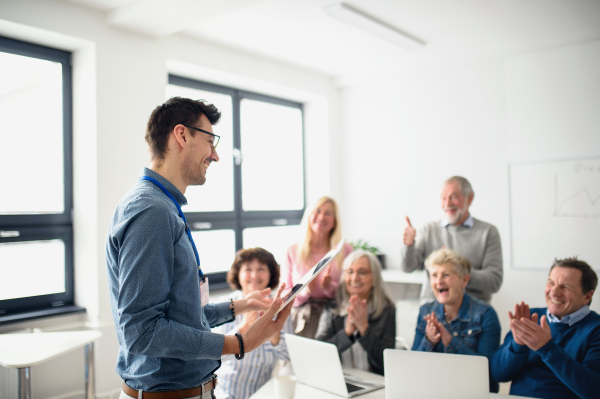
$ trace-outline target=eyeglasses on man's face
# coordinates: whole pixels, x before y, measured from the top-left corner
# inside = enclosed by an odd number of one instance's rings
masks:
[[[220,136],[202,129],[190,126],[183,125],[189,129],[191,129],[204,133],[208,134],[214,137],[214,143],[211,143],[211,145],[213,149],[213,151],[216,149],[218,144],[220,140]]]

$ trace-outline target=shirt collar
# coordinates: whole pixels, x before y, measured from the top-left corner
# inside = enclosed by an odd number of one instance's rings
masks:
[[[462,226],[467,226],[465,227],[473,228],[474,226],[474,219],[470,213],[468,217],[463,223]],[[451,224],[450,223],[446,218],[445,218],[441,220],[439,226],[441,227],[445,227]]]
[[[180,206],[187,205],[187,201],[186,197],[182,194],[176,186],[175,186],[168,180],[159,174],[148,168],[144,167],[141,172],[139,176],[148,176],[153,178],[162,184],[169,193],[176,199]]]
[[[472,304],[471,298],[468,294],[464,293],[463,300],[457,316],[458,319],[462,322],[469,322],[471,319],[471,302]],[[444,306],[436,301],[437,305],[435,306],[438,318],[441,321],[445,319],[444,314]]]
[[[571,326],[586,317],[590,312],[589,305],[586,305],[578,310],[570,314],[565,316],[561,319],[550,313],[548,309],[546,313],[547,317],[549,323],[560,323],[567,324],[567,323]]]

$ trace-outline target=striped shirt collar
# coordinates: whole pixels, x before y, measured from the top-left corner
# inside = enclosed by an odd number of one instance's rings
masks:
[[[561,319],[551,314],[547,308],[547,318],[549,323],[562,323],[567,324],[567,323],[571,326],[586,317],[590,312],[589,305],[586,305],[578,310],[566,316]]]
[[[472,228],[474,227],[474,219],[470,213],[468,217],[462,225],[467,227]],[[450,223],[446,218],[445,218],[441,220],[439,226],[441,227],[445,227],[451,224]]]

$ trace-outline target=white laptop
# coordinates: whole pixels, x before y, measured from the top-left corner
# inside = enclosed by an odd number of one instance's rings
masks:
[[[384,367],[385,373],[386,399],[408,398],[415,399],[423,398],[466,399],[490,399],[489,386],[488,361],[487,357],[466,355],[385,349],[384,354]]]
[[[285,333],[285,339],[292,367],[299,382],[343,397],[352,397],[383,388],[384,384],[344,374],[336,345]]]

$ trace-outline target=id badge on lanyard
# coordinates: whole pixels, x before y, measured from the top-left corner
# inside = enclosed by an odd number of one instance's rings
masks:
[[[182,219],[184,221],[186,233],[192,246],[196,260],[198,268],[199,279],[200,295],[201,306],[204,307],[209,301],[209,289],[208,278],[203,273],[200,266],[200,261],[199,257],[198,252],[193,239],[188,225],[184,215],[179,204],[172,194],[168,192],[164,186],[159,182],[155,179],[149,176],[142,176],[138,179],[142,180],[146,180],[150,181],[160,188],[174,203],[178,211],[179,215]]]
[[[200,294],[201,306],[204,307],[209,301],[209,278],[205,276],[203,281],[202,277],[199,280]]]

